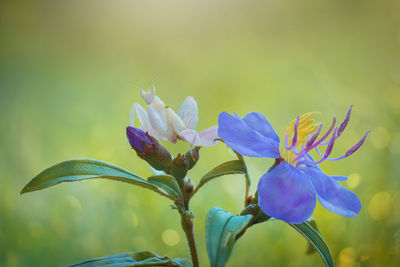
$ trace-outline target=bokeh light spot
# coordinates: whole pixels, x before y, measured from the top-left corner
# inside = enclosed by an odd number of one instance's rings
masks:
[[[169,246],[173,246],[177,245],[180,241],[180,237],[177,231],[176,231],[172,229],[168,229],[162,233],[162,239],[165,244]]]
[[[355,261],[357,256],[357,253],[355,249],[351,247],[347,247],[347,248],[342,249],[340,253],[339,254],[339,259],[340,263],[339,266],[344,267],[351,267],[355,265]]]
[[[372,198],[370,201],[369,206],[369,213],[371,217],[375,220],[382,220],[386,218],[389,214],[391,210],[391,197],[389,193],[385,191],[381,191],[383,192],[376,193]]]
[[[356,188],[361,182],[361,177],[359,173],[354,173],[350,175],[349,174],[349,179],[347,181],[347,186],[350,188]]]

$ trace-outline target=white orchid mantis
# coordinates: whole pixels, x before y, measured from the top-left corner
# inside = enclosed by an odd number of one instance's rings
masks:
[[[196,129],[198,122],[198,107],[196,102],[193,97],[189,96],[184,100],[179,110],[178,115],[161,100],[155,93],[155,89],[154,87],[149,91],[145,92],[141,89],[141,96],[147,104],[147,111],[138,102],[132,105],[130,117],[130,125],[134,127],[134,118],[136,113],[141,124],[140,129],[148,133],[160,141],[167,140],[175,144],[178,138],[195,146],[212,146],[217,143],[218,136],[217,131],[218,127],[216,126],[211,127],[201,132],[197,132]]]

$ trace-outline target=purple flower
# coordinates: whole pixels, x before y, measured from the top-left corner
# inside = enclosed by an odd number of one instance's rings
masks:
[[[153,142],[150,139],[146,134],[145,132],[137,128],[130,126],[129,125],[126,129],[128,140],[132,148],[142,153],[146,150],[145,149],[143,145],[143,142],[149,145],[152,145]]]
[[[264,115],[256,112],[250,113],[243,118],[231,115],[225,112],[220,113],[218,123],[218,134],[225,143],[237,152],[246,156],[272,158],[276,159],[276,163],[272,169],[261,177],[258,185],[259,205],[266,214],[275,218],[283,220],[289,223],[301,223],[305,221],[311,216],[316,205],[316,198],[327,209],[342,216],[353,217],[357,215],[361,208],[360,200],[355,194],[341,186],[337,181],[344,181],[348,177],[338,176],[327,176],[317,165],[324,161],[334,161],[345,158],[357,151],[364,142],[369,132],[364,135],[361,140],[349,149],[343,156],[336,158],[329,158],[335,142],[341,135],[347,126],[350,117],[352,106],[350,107],[346,117],[339,127],[335,128],[336,118],[334,117],[332,123],[326,133],[321,134],[322,124],[317,124],[313,118],[316,112],[308,113],[298,117],[285,128],[280,139]],[[310,155],[310,151],[316,151],[320,159],[314,160]]]
[[[169,169],[172,162],[172,157],[170,153],[152,136],[140,129],[130,126],[129,125],[126,129],[128,140],[131,146],[136,152],[138,156],[146,161],[151,166],[157,170],[165,170]]]

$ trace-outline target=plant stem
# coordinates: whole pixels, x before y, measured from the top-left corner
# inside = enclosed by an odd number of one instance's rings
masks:
[[[244,173],[246,186],[245,193],[244,205],[245,207],[249,204],[248,202],[249,196],[250,182],[250,178],[246,164],[244,160],[243,156],[234,150],[233,151],[236,155],[238,159],[239,160],[241,161],[243,169],[244,169]]]
[[[191,186],[191,190],[187,190],[187,185],[184,180],[182,180],[178,182],[180,188],[183,195],[183,202],[184,202],[180,209],[177,210],[179,211],[181,218],[181,222],[182,228],[185,233],[188,244],[190,251],[191,256],[193,265],[193,267],[199,267],[199,263],[194,234],[193,227],[193,222],[191,214],[189,208],[189,203],[191,195],[191,191],[193,190],[193,186]]]
[[[192,220],[187,214],[181,213],[181,224],[186,236],[188,243],[192,259],[193,267],[199,267],[199,263],[196,246],[194,234],[193,229],[193,222]]]

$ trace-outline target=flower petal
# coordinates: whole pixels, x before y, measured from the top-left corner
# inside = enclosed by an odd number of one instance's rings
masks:
[[[307,220],[312,214],[316,204],[316,196],[315,191],[311,182],[306,175],[290,164],[283,161],[273,169],[261,177],[258,185],[259,205],[266,214],[275,218],[291,223],[301,223]]]
[[[200,145],[201,142],[200,137],[198,132],[192,129],[185,129],[179,133],[179,135],[184,141],[188,142],[193,145],[197,146]]]
[[[219,138],[219,137],[217,133],[218,128],[217,126],[213,126],[199,133],[196,131],[192,129],[186,129],[180,132],[179,135],[183,140],[190,143],[195,146],[212,146],[219,142],[214,140]]]
[[[330,178],[334,179],[336,181],[344,181],[348,180],[349,177],[345,176],[341,176],[333,175],[335,176],[330,176]]]
[[[342,216],[349,217],[353,217],[357,215],[361,209],[361,203],[358,197],[352,192],[348,190],[339,184],[334,178],[330,177],[325,174],[320,170],[316,168],[310,168],[308,167],[306,171],[310,174],[311,180],[314,187],[316,191],[319,202],[327,209],[333,212]]]
[[[239,153],[247,156],[258,157],[279,158],[279,142],[271,138],[264,136],[250,127],[248,125],[244,120],[233,116],[225,112],[221,112],[219,116],[218,123],[218,135],[223,139],[226,144]]]
[[[265,137],[271,138],[279,142],[279,137],[269,122],[263,114],[257,112],[253,112],[248,114],[242,120],[251,128],[259,133]]]
[[[198,122],[198,107],[196,102],[194,98],[190,96],[188,96],[183,102],[179,110],[178,115],[182,120],[184,124],[187,128],[195,130],[197,126]]]
[[[212,146],[219,142],[218,141],[219,137],[217,131],[218,133],[218,126],[214,126],[200,132],[199,135],[201,144],[199,145],[206,146]]]

